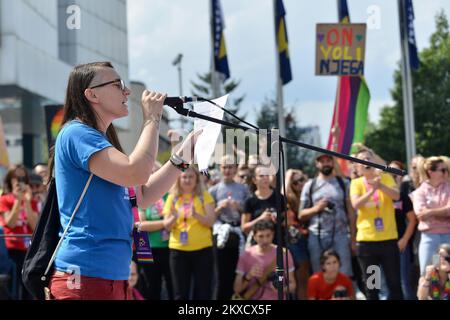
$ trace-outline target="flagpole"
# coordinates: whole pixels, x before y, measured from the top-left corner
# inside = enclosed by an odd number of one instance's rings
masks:
[[[398,0],[399,10],[400,29],[402,56],[401,62],[402,68],[402,77],[403,99],[404,120],[406,144],[406,152],[408,167],[412,158],[416,153],[415,133],[414,116],[411,70],[409,52],[409,45],[407,33],[407,20],[405,6],[405,0]]]
[[[275,37],[276,41],[275,42],[276,64],[276,73],[277,77],[276,86],[276,91],[277,95],[276,97],[278,120],[278,128],[281,136],[286,136],[285,122],[284,111],[283,90],[283,86],[281,76],[280,63],[280,59],[278,41],[279,41],[278,36],[278,30],[276,12],[277,5],[276,0],[273,1],[274,7],[274,15]],[[284,162],[284,168],[287,168],[287,157],[285,157]],[[281,182],[284,183],[284,181]]]
[[[211,3],[215,0],[211,0],[209,1],[210,9],[210,17],[211,39],[211,72],[210,70],[211,76],[211,80],[212,98],[216,98],[220,96],[220,86],[215,64],[215,57],[214,53],[215,51],[214,44],[215,40],[214,37],[215,33],[214,28],[214,21],[213,4]]]

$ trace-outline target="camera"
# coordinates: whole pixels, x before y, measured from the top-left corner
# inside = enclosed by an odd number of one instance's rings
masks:
[[[275,288],[278,289],[278,281],[276,272],[271,272],[267,277],[267,281],[272,283]]]
[[[21,176],[19,176],[18,178],[17,176],[18,185],[19,183],[19,188],[20,190],[24,190],[25,188],[26,181],[25,177]]]
[[[325,209],[324,210],[325,212],[330,214],[334,213],[335,205],[333,202],[328,201],[328,203]]]
[[[336,290],[333,294],[334,298],[344,298],[348,297],[348,293],[346,289],[338,289],[340,290]]]
[[[277,217],[277,210],[275,208],[271,207],[272,208],[268,208],[267,211],[269,211],[274,218],[276,219]]]

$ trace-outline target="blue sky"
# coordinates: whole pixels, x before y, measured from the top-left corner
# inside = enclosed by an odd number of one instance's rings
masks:
[[[210,57],[209,0],[128,0],[128,11],[130,79],[144,82],[148,88],[165,92],[172,96],[179,94],[177,69],[171,64],[178,53],[183,53],[183,95],[190,95],[190,80],[196,80],[196,74],[208,71],[210,67]],[[226,27],[225,34],[229,65],[232,78],[242,81],[235,96],[245,94],[246,98],[242,104],[242,113],[247,113],[247,120],[254,122],[256,112],[266,97],[275,97],[275,71],[276,65],[273,11],[273,0],[221,0]],[[284,87],[284,106],[294,108],[299,125],[319,125],[323,144],[327,138],[332,116],[337,81],[335,77],[320,77],[314,75],[315,47],[315,23],[337,22],[337,0],[284,0],[290,51],[293,80]],[[347,0],[352,22],[368,22],[365,75],[371,94],[369,110],[371,120],[377,122],[381,107],[391,102],[390,91],[393,85],[393,74],[400,57],[400,48],[397,0]],[[416,18],[415,22],[416,38],[419,49],[429,46],[429,38],[435,27],[434,16],[441,8],[448,16],[450,12],[450,0],[413,0]]]

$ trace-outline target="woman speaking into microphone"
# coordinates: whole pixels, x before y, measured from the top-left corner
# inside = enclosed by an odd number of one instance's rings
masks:
[[[91,182],[57,254],[55,262],[55,270],[50,282],[50,298],[55,299],[127,299],[127,290],[132,252],[133,216],[128,187],[136,187],[137,206],[144,208],[159,199],[172,185],[191,160],[193,154],[192,150],[198,135],[191,132],[178,150],[164,166],[151,176],[158,149],[159,127],[165,94],[145,90],[142,95],[143,126],[141,135],[131,155],[124,154],[112,122],[128,115],[127,103],[130,92],[110,62],[96,62],[75,66],[69,77],[64,108],[63,126],[56,139],[54,155],[50,158],[50,173],[54,169],[62,229],[65,229],[91,174],[93,174]],[[68,288],[68,279],[73,276],[73,271],[79,272],[80,285]]]

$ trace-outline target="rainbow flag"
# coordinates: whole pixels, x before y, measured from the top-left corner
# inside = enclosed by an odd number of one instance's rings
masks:
[[[338,141],[338,145],[336,151],[341,153],[348,154],[352,153],[352,144],[358,142],[363,143],[364,139],[364,131],[366,126],[369,102],[370,100],[370,93],[364,77],[339,77],[338,93],[337,95],[334,109],[332,127],[334,126],[336,121],[340,129],[340,133]],[[338,5],[339,19],[340,23],[350,23],[350,19],[346,0],[338,0]],[[332,135],[330,129],[330,133],[327,148],[331,150],[332,144]],[[339,111],[337,120],[336,118],[337,108]]]

